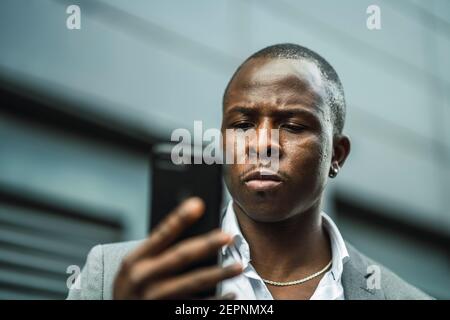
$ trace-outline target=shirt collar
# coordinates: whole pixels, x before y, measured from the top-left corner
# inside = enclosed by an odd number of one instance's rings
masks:
[[[222,231],[230,235],[234,239],[234,243],[233,247],[237,249],[243,260],[243,263],[246,264],[250,261],[249,250],[249,246],[242,233],[233,208],[233,201],[231,200],[228,204],[225,214],[222,220]],[[229,246],[223,246],[222,249],[222,254],[225,254]]]
[[[331,272],[335,281],[340,281],[342,275],[344,263],[350,258],[348,252],[345,242],[338,228],[332,219],[326,213],[322,211],[321,213],[323,226],[327,231],[330,239],[332,252],[332,265]]]
[[[239,255],[242,264],[244,269],[247,267],[251,259],[250,258],[249,246],[240,229],[233,207],[233,201],[230,199],[225,213],[222,219],[222,230],[234,239],[234,245],[222,247],[222,254],[225,255],[227,250],[231,250],[233,255]],[[343,238],[338,228],[331,218],[323,210],[321,213],[323,224],[329,235],[332,251],[332,266],[331,270],[334,280],[339,281],[342,275],[343,269],[343,265],[349,258],[348,251]]]

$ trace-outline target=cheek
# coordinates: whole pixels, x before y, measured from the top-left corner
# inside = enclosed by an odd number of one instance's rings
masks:
[[[301,180],[307,180],[310,182],[316,180],[321,181],[328,173],[328,164],[331,160],[330,155],[330,148],[327,137],[312,135],[301,139],[288,143],[285,148],[287,163],[288,161],[289,170],[292,170],[291,174],[301,178]]]
[[[242,165],[232,164],[223,165],[223,173],[224,181],[230,194],[235,201],[241,202],[240,200],[244,196],[242,192],[242,187],[240,177],[245,171]]]
[[[222,151],[225,158],[225,163],[236,163],[237,158],[237,138],[235,134],[231,133],[224,134],[222,131],[223,140],[222,145]]]
[[[223,167],[223,172],[225,180],[228,182],[236,183],[240,181],[239,177],[244,173],[245,169],[243,165],[235,164],[224,164]]]

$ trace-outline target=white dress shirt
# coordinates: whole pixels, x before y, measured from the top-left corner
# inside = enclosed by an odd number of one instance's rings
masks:
[[[234,239],[234,245],[223,247],[221,251],[221,262],[223,266],[231,265],[236,262],[242,263],[243,269],[243,273],[236,277],[223,281],[219,290],[222,295],[231,292],[236,294],[238,300],[244,299],[253,300],[274,300],[266,285],[251,264],[249,246],[242,234],[232,205],[231,200],[223,217],[221,226],[223,231],[231,235]],[[328,233],[331,241],[332,255],[332,265],[330,270],[324,274],[310,300],[344,300],[344,294],[341,279],[343,269],[343,265],[349,258],[348,252],[343,239],[337,227],[329,216],[322,212],[322,222]]]

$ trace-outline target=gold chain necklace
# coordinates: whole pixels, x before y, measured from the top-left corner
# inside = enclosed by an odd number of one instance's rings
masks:
[[[331,266],[332,264],[332,260],[330,260],[330,262],[321,270],[309,276],[302,279],[291,281],[285,282],[281,282],[273,281],[265,279],[262,279],[265,283],[270,284],[276,286],[289,286],[294,285],[301,284],[314,278],[322,274],[328,270]]]

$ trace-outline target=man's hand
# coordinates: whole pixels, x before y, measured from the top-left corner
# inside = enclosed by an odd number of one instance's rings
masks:
[[[190,298],[196,293],[215,286],[220,281],[236,276],[242,272],[242,267],[239,263],[225,267],[216,266],[202,268],[181,274],[177,273],[185,267],[205,258],[216,254],[221,247],[228,244],[232,241],[231,237],[218,229],[203,235],[190,238],[176,244],[172,245],[178,236],[202,216],[204,209],[204,203],[198,198],[191,198],[185,201],[162,221],[151,233],[144,243],[126,257],[123,262],[114,283],[114,299],[169,299]]]

